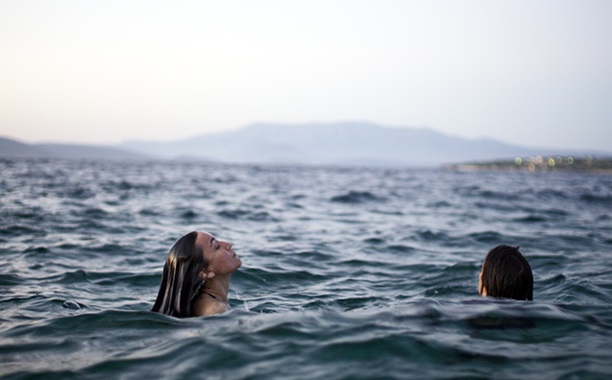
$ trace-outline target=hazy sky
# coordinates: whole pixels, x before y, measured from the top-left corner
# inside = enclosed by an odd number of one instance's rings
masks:
[[[151,1],[100,1],[0,0],[0,134],[27,142],[72,142],[117,143],[127,139],[171,140],[207,132],[238,128],[255,121],[290,122],[360,120],[392,126],[428,126],[445,133],[467,137],[488,137],[530,146],[568,147],[612,150],[612,0],[444,1]]]

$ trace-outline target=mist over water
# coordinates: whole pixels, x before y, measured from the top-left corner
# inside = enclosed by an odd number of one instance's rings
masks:
[[[81,161],[3,159],[0,164],[0,373],[5,378],[77,379],[110,378],[285,378],[308,379],[389,378],[608,378],[612,372],[612,176],[580,173],[461,172],[409,169],[234,165],[177,162]],[[167,251],[179,237],[192,230],[208,231],[232,243],[244,264],[233,277],[230,293],[232,311],[222,315],[181,320],[151,312]],[[486,253],[497,244],[520,245],[534,272],[534,302],[485,299],[477,295],[478,272]]]

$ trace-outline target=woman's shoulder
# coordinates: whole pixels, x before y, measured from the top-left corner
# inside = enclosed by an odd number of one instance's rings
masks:
[[[193,316],[205,316],[223,313],[229,310],[229,306],[223,302],[219,301],[208,293],[202,292],[194,302],[192,306],[192,312]]]

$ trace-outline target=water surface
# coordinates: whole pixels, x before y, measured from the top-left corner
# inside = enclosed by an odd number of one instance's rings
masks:
[[[612,373],[612,176],[585,173],[459,172],[414,169],[231,165],[176,162],[5,160],[0,160],[0,376],[17,379],[196,378],[294,378],[298,379],[407,378],[546,378],[557,379],[608,378]],[[177,319],[149,312],[158,290],[162,267],[168,250],[179,237],[192,230],[205,230],[233,243],[244,264],[232,279],[230,313],[206,318]],[[486,252],[498,244],[519,245],[531,264],[535,279],[534,302],[491,300],[476,296],[477,276]]]

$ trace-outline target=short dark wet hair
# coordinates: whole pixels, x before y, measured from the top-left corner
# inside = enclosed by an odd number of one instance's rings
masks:
[[[192,306],[193,302],[200,292],[205,282],[200,276],[201,270],[206,268],[207,264],[205,261],[202,249],[196,246],[196,240],[198,235],[198,231],[193,231],[178,239],[170,250],[164,267],[159,291],[154,305],[152,311],[176,317],[188,317],[192,316]]]
[[[486,289],[487,296],[520,300],[533,300],[533,276],[531,268],[528,262],[519,250],[519,247],[513,247],[505,245],[499,245],[491,250],[486,257],[482,269],[482,287]]]

